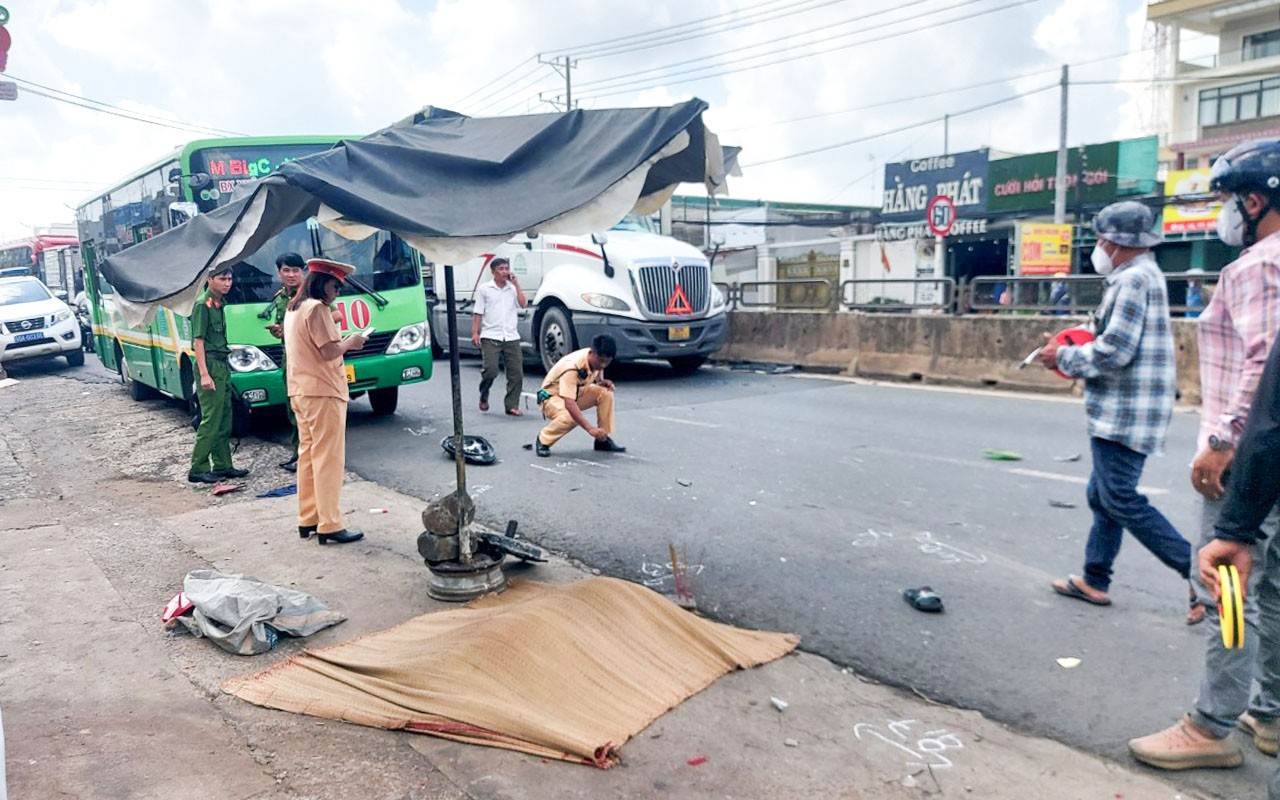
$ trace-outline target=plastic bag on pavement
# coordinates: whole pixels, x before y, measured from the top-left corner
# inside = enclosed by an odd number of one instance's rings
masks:
[[[193,570],[184,578],[183,593],[195,607],[192,613],[177,617],[178,621],[194,635],[207,638],[228,652],[241,655],[254,655],[266,652],[275,646],[279,634],[303,637],[344,621],[345,615],[331,610],[310,594],[266,583],[252,576],[220,573],[214,570]]]

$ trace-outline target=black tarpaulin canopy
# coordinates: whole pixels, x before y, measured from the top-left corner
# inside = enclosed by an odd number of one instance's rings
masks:
[[[344,141],[327,151],[286,163],[277,173],[258,181],[231,203],[106,259],[99,268],[115,289],[127,322],[138,325],[162,305],[186,315],[209,269],[246,258],[282,229],[311,217],[347,238],[361,239],[382,228],[400,235],[436,263],[457,264],[487,252],[521,231],[580,235],[609,228],[628,213],[653,213],[668,199],[680,182],[702,182],[712,194],[725,189],[725,164],[719,141],[701,123],[705,102],[695,99],[668,108],[580,110],[565,113],[488,118],[424,114],[356,141]]]

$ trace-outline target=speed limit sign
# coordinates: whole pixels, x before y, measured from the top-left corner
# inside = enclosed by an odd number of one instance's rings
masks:
[[[956,220],[956,206],[950,197],[943,195],[938,195],[931,200],[926,209],[926,219],[929,229],[935,236],[944,237],[949,233]]]

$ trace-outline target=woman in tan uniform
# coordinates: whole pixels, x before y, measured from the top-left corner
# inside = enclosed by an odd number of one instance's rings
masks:
[[[287,391],[297,422],[299,441],[297,468],[298,531],[303,540],[315,533],[320,544],[350,543],[363,538],[363,532],[347,530],[338,503],[344,477],[346,416],[349,397],[343,361],[345,352],[361,349],[367,341],[359,332],[342,339],[330,311],[342,282],[355,271],[354,266],[324,259],[310,259],[306,278],[288,305],[283,324],[286,353]]]

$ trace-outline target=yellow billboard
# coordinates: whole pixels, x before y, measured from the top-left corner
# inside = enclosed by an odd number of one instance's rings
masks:
[[[1208,198],[1210,169],[1202,169],[1170,171],[1165,182],[1165,197],[1178,199],[1166,202],[1162,218],[1162,229],[1165,234],[1210,231],[1214,230],[1221,203]]]
[[[1068,224],[1034,223],[1021,223],[1019,228],[1018,266],[1020,275],[1050,275],[1060,272],[1070,272],[1072,257],[1072,238],[1073,226]]]

